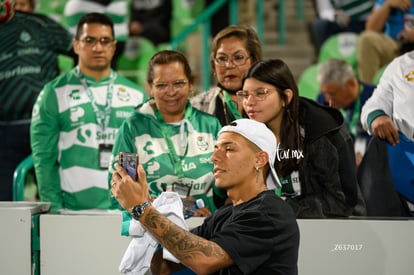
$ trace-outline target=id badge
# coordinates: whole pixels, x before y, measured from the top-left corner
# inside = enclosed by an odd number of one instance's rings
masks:
[[[110,158],[112,154],[112,149],[113,145],[111,144],[99,144],[99,153],[98,158],[99,164],[99,168],[104,169],[108,169]]]
[[[185,198],[190,196],[190,192],[192,188],[192,186],[190,185],[186,185],[182,183],[173,183],[172,188],[173,192],[179,193],[180,197]]]

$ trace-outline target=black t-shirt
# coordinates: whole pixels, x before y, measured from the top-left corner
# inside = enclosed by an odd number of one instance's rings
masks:
[[[299,230],[294,213],[289,205],[281,199],[275,195],[274,190],[270,190],[261,193],[257,196],[249,201],[236,206],[228,205],[224,206],[219,209],[200,226],[192,230],[192,232],[207,239],[215,242],[219,245],[228,253],[235,263],[235,265],[220,271],[216,274],[258,274],[262,275],[269,274],[282,274],[286,275],[297,274],[297,266],[299,243]]]

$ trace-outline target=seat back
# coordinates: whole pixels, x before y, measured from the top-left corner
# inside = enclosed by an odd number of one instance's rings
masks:
[[[319,82],[318,84],[317,78],[318,64],[313,64],[305,69],[300,76],[298,81],[299,95],[313,100],[316,100],[317,96],[320,91]]]
[[[16,168],[14,173],[13,182],[13,201],[24,201],[24,192],[25,184],[27,177],[29,171],[34,167],[34,163],[32,155],[30,155],[24,159]]]
[[[357,71],[357,44],[358,34],[350,32],[342,32],[344,33],[339,33],[332,36],[325,41],[322,46],[318,58],[318,62],[321,63],[327,60],[332,58],[336,58],[344,60],[351,64],[355,71]]]
[[[388,64],[383,66],[375,73],[373,81],[373,84],[378,85],[382,76],[382,75],[384,72],[384,71]]]
[[[393,183],[395,188],[398,193],[410,202],[414,204],[414,143],[401,133],[399,135],[400,143],[392,147],[388,142],[387,144],[387,149],[389,165],[391,172]]]
[[[123,54],[119,57],[117,65],[117,72],[143,87],[147,86],[146,85],[146,77],[148,69],[148,63],[153,55],[157,52],[157,49],[151,41],[143,37],[130,37],[126,44],[125,49]]]
[[[389,163],[387,148],[386,142],[373,135],[370,141],[361,163],[358,169],[357,175],[362,195],[365,201],[367,216],[382,217],[395,217],[410,216],[406,202],[399,194],[396,190]]]
[[[58,55],[58,65],[60,72],[61,73],[65,73],[69,71],[75,66],[73,58],[62,54]]]

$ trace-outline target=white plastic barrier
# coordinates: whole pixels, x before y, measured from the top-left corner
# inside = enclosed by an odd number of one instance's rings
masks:
[[[414,274],[414,237],[414,220],[298,220],[301,236],[299,256],[299,274],[312,275],[334,274],[338,275],[347,274],[359,275],[373,274],[377,275]],[[129,238],[120,236],[121,215],[108,213],[97,215],[54,215],[46,214],[40,216],[40,258],[41,275],[73,275],[94,274],[107,275],[119,274],[118,267],[122,257],[129,243]],[[6,238],[8,243],[16,243],[28,242],[27,238],[20,238],[28,232],[20,232],[16,226],[16,232],[4,231],[4,217],[9,216],[14,210],[8,214],[0,213],[0,218],[2,222],[2,232],[10,235],[1,237],[0,255],[12,257],[12,261],[5,265],[1,256],[0,274],[31,274],[24,272],[12,272],[4,267],[22,265],[27,259],[21,258],[23,254],[15,255],[15,249],[8,245],[4,245]],[[195,226],[203,220],[197,219],[189,220],[190,227]]]
[[[299,220],[301,236],[299,262],[299,274],[313,275],[334,274],[338,275],[379,274],[389,275],[400,274],[414,274],[414,220]],[[118,274],[117,269],[123,254],[129,242],[129,238],[119,237],[120,227],[120,216],[64,216],[42,215],[41,220],[41,266],[42,275],[89,274]],[[192,220],[190,226],[194,226],[201,220]]]
[[[37,274],[39,268],[38,263],[38,250],[32,255],[32,241],[34,247],[38,247],[37,243],[38,239],[36,235],[34,240],[32,240],[32,230],[36,231],[38,224],[38,218],[34,219],[34,216],[47,211],[50,209],[50,204],[46,203],[24,202],[0,202],[0,275],[13,274],[29,274]]]
[[[130,241],[130,238],[121,236],[121,214],[112,214],[88,215],[41,215],[40,220],[41,264],[41,275],[74,275],[90,274],[109,275],[120,274],[118,267],[121,261],[123,255]]]
[[[301,234],[299,262],[299,274],[311,275],[315,274],[322,275],[326,274],[345,275],[353,274],[354,275],[393,275],[414,274],[414,240],[413,236],[414,230],[414,220],[298,220]]]

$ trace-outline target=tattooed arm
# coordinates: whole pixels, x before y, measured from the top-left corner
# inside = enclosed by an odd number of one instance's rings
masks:
[[[230,257],[221,247],[214,242],[207,240],[181,228],[162,215],[153,206],[148,206],[139,220],[142,225],[167,249],[183,264],[191,269],[198,274],[209,274],[234,264],[233,260]],[[112,178],[112,187],[111,191],[123,208],[129,211],[136,205],[141,204],[149,199],[148,188],[145,172],[140,164],[138,167],[138,182],[134,182],[131,178],[121,166],[117,164],[115,166],[116,170]]]
[[[167,249],[185,265],[198,274],[210,274],[215,271],[219,270],[234,264],[230,257],[220,246],[213,242],[207,240],[181,228],[173,223],[158,212],[155,208],[151,206],[148,209],[140,219],[141,224]]]

